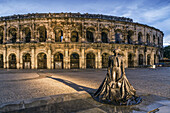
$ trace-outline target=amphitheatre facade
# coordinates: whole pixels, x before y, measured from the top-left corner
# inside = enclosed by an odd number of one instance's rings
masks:
[[[118,48],[122,49],[122,53],[126,67],[134,67],[157,64],[162,57],[163,39],[163,32],[158,29],[142,24],[133,22],[133,20],[129,18],[94,14],[66,13],[33,13],[35,14],[17,15],[2,17],[0,17],[0,68],[13,69],[74,69],[78,68],[82,69],[91,68],[103,68],[107,67],[108,63],[108,56],[113,54],[111,50]]]

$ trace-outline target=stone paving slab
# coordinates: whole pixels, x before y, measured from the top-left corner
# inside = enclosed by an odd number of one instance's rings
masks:
[[[148,112],[149,113],[154,113],[149,111],[155,111],[155,109],[158,109],[158,113],[168,113],[169,109],[167,106],[169,106],[170,100],[166,100],[167,98],[157,96],[153,95],[142,95],[143,101],[142,103],[138,105],[128,106],[117,106],[100,103],[94,100],[89,93],[88,93],[84,91],[81,92],[68,94],[56,95],[46,97],[38,98],[23,100],[12,102],[6,103],[0,106],[0,113],[5,113],[3,112],[10,113],[58,113],[131,113],[129,112],[138,113],[144,113]]]
[[[34,98],[38,98],[47,97],[52,95],[56,95],[54,97],[57,95],[77,93],[81,91],[84,91],[88,93],[95,91],[99,86],[102,82],[105,76],[107,70],[105,69],[96,70],[92,69],[88,69],[90,70],[29,70],[8,70],[6,73],[5,70],[0,70],[0,80],[1,80],[1,76],[4,80],[8,80],[9,81],[0,81],[0,105],[1,105],[8,102],[21,100],[25,100]],[[137,91],[139,95],[145,94],[146,95],[155,95],[159,97],[164,97],[170,99],[170,67],[160,67],[162,68],[151,69],[145,68],[141,68],[135,69],[137,68],[126,69],[127,78]],[[109,111],[102,108],[101,104],[95,102],[90,99],[86,99],[91,103],[93,103],[93,107],[91,108],[98,108],[103,110],[107,112],[109,112]],[[159,104],[160,106],[158,107],[168,108],[167,105],[161,104],[162,103],[157,103],[155,109]],[[60,110],[64,112],[64,111],[60,105],[60,109],[56,109],[60,111]],[[154,97],[154,101],[160,101],[159,99],[155,98]],[[150,96],[145,96],[146,100]],[[2,75],[7,74],[7,77]],[[149,110],[153,110],[150,106],[151,109],[147,109]],[[145,101],[146,104],[149,101]],[[81,101],[81,96],[79,98]],[[86,108],[88,109],[92,109],[90,108]],[[83,109],[81,110],[87,110]],[[25,76],[23,75],[26,74]],[[152,106],[154,109],[153,105]]]

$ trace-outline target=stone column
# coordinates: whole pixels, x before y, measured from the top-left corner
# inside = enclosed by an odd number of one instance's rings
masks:
[[[32,28],[31,32],[32,30],[31,35],[31,42],[35,42],[35,36],[36,38],[35,33],[35,26],[33,22],[33,21],[32,19],[32,23],[31,30]]]
[[[20,41],[20,26],[18,21],[18,26],[17,33],[17,37],[16,42],[19,43]]]
[[[110,35],[109,39],[111,43],[115,43],[116,39],[115,41],[115,33],[113,28],[111,28],[110,31]]]
[[[6,64],[7,67],[5,68],[9,69],[9,57],[7,56],[6,57],[7,61],[6,59],[7,66]],[[7,54],[8,55],[7,49],[6,51],[6,56]]]
[[[97,30],[93,33],[95,33],[95,40],[93,41],[98,42],[102,42],[101,37],[101,33],[100,29],[99,22],[98,23]]]
[[[19,65],[19,69],[23,69],[23,56],[24,54],[19,53],[20,59],[19,58],[20,64]]]
[[[6,23],[4,23],[4,27],[3,38],[3,43],[6,43],[7,41],[7,28]]]
[[[15,53],[17,53],[16,57],[17,63],[17,69],[21,68],[20,67],[20,51],[18,46],[17,48],[17,52]],[[22,57],[21,56],[21,58],[22,58]]]
[[[51,49],[48,49],[47,58],[47,69],[51,69]]]
[[[82,48],[81,51],[80,63],[80,67],[81,69],[85,69],[85,48]]]
[[[69,69],[69,64],[68,53],[68,49],[65,49],[64,64],[64,69]]]
[[[135,49],[135,53],[134,62],[134,66],[137,67],[138,65],[138,55],[139,57],[138,53],[138,49],[139,48]]]
[[[102,62],[101,51],[102,50],[98,49],[97,56],[97,68],[102,68]]]
[[[84,21],[82,19],[82,25],[81,34],[82,34],[80,42],[86,42],[86,29],[84,29]]]
[[[151,57],[150,61],[151,59],[150,64],[153,65],[154,65],[154,57],[155,59],[154,55],[154,51],[152,51],[151,53]]]
[[[36,68],[35,65],[35,48],[33,46],[31,49],[31,69],[35,69]]]
[[[63,31],[63,38],[65,42],[69,42],[69,37],[70,39],[69,34],[69,30],[67,25],[65,25]]]
[[[143,57],[144,55],[143,60],[143,65],[147,65],[147,52],[144,51],[144,54]]]
[[[51,69],[54,69],[54,55],[51,55]]]
[[[6,60],[7,56],[7,53],[6,48],[3,48],[3,60],[5,70],[7,67],[7,58]]]

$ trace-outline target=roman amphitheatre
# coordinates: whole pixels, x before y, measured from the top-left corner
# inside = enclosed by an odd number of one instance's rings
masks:
[[[106,68],[108,65],[108,57],[113,54],[111,50],[118,48],[122,49],[122,56],[124,57],[125,67],[138,67],[152,65],[160,62],[158,60],[163,58],[163,32],[156,28],[143,24],[138,23],[129,18],[97,14],[93,14],[67,13],[32,13],[34,14],[16,15],[8,16],[4,17],[0,17],[0,68],[11,69],[80,69],[93,68],[97,69],[102,68]]]

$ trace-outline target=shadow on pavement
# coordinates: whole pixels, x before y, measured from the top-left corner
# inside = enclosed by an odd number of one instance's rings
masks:
[[[71,87],[77,91],[85,91],[91,95],[92,96],[96,90],[97,89],[94,89],[87,87],[79,85],[76,84],[70,81],[61,79],[60,78],[48,77],[46,78],[52,78],[50,79],[56,80],[65,84],[66,85]]]

